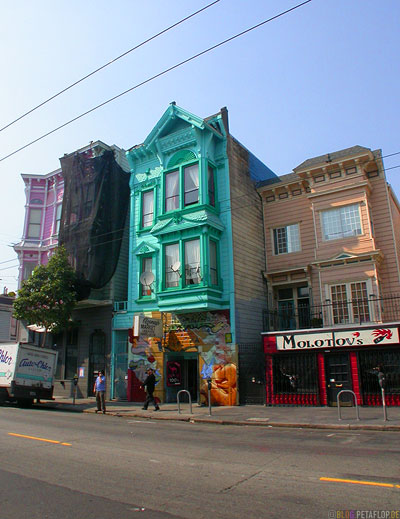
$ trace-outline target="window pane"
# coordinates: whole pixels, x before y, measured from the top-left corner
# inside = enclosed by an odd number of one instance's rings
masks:
[[[67,333],[66,355],[65,378],[68,379],[73,379],[77,372],[78,349],[77,338],[77,330],[72,330]]]
[[[209,165],[208,168],[208,191],[209,203],[211,206],[215,206],[215,195],[214,174],[214,170]]]
[[[210,278],[211,284],[216,285],[218,284],[217,260],[217,245],[215,241],[210,240]]]
[[[165,183],[165,210],[168,211],[174,210],[179,208],[179,172],[177,171],[166,174]]]
[[[370,320],[369,305],[368,300],[367,287],[365,282],[360,282],[358,283],[351,283],[350,287],[351,289],[352,307],[354,320],[360,322],[369,322]]]
[[[347,206],[322,212],[322,220],[324,239],[329,240],[337,239],[352,236],[361,235],[362,233],[360,217],[358,204],[354,204]]]
[[[142,259],[142,273],[147,272],[152,272],[152,259],[151,257],[147,257]],[[150,296],[151,294],[151,290],[150,286],[142,285],[141,286],[141,295],[144,296]]]
[[[197,284],[201,282],[200,275],[200,240],[196,239],[197,240],[193,240],[185,242],[185,284]]]
[[[153,222],[154,208],[154,191],[148,191],[143,193],[142,200],[142,227],[147,227],[151,226]]]
[[[61,218],[62,208],[62,204],[58,204],[56,207],[56,221],[55,230],[55,234],[57,234],[59,233]]]
[[[38,264],[30,262],[24,264],[23,276],[23,280],[24,280],[28,279],[31,275],[34,269],[37,265]]]
[[[179,244],[172,244],[165,247],[165,284],[166,288],[179,286],[179,281],[180,277],[179,272],[173,272],[172,268],[179,260]]]
[[[191,166],[184,168],[184,204],[185,206],[193,204],[198,203],[199,199],[199,182],[198,165],[196,164]]]
[[[42,213],[41,209],[31,209],[30,212],[29,216],[28,233],[28,237],[35,238],[36,238],[40,237],[41,217]]]
[[[300,251],[300,243],[299,228],[298,224],[295,224],[280,228],[278,228],[273,230],[274,240],[274,246],[275,254],[279,254],[290,253]]]
[[[331,286],[332,305],[334,324],[344,324],[350,322],[349,315],[349,310],[348,306],[346,289],[346,285]]]

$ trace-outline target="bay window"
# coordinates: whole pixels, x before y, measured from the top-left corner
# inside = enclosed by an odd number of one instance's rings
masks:
[[[145,257],[141,258],[141,274],[146,273],[151,273],[153,272],[152,265],[152,257]],[[150,296],[151,296],[151,290],[150,286],[140,283],[140,293],[141,297]]]
[[[213,285],[218,285],[218,280],[217,259],[217,244],[215,241],[211,240],[210,239],[209,246],[210,262],[209,266],[210,272],[210,283]]]
[[[214,173],[214,169],[210,166],[208,166],[208,202],[211,206],[215,207],[215,186]]]
[[[195,164],[184,168],[184,206],[195,204],[199,202],[199,175],[198,164]]]

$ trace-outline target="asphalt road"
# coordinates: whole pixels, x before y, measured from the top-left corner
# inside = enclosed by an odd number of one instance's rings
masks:
[[[180,518],[211,519],[305,518],[309,519],[332,518],[346,519],[341,510],[386,511],[400,510],[400,449],[397,432],[344,432],[198,424],[128,419],[104,415],[80,414],[38,409],[20,409],[12,407],[0,407],[0,486],[1,492],[0,519],[87,519],[136,518],[149,519]]]

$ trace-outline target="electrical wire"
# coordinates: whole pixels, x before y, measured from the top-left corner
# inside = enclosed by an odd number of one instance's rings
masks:
[[[175,23],[140,43],[103,65],[86,75],[47,99],[9,123],[5,127],[0,128],[0,132],[6,129],[49,102],[93,75],[127,55],[167,32],[200,13],[219,2],[221,0],[216,0]]]
[[[81,118],[113,101],[142,86],[195,59],[215,49],[224,45],[229,42],[246,34],[299,8],[311,2],[313,0],[305,0],[305,1],[272,17],[257,24],[198,53],[164,70],[124,91],[92,108],[61,125],[46,133],[0,159],[1,162],[41,140]]]

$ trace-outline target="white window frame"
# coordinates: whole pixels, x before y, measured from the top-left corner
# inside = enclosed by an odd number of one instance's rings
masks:
[[[36,239],[40,239],[41,234],[42,220],[42,209],[36,208],[30,208],[29,213],[29,219],[27,229],[27,237],[30,238]],[[37,214],[40,218],[35,218],[35,220],[37,219],[40,221],[31,221],[33,220],[32,216]],[[33,234],[32,231],[34,229],[36,230]],[[36,234],[37,231],[37,236]]]
[[[367,295],[369,317],[369,321],[362,321],[365,322],[376,322],[375,308],[374,301],[370,296],[374,294],[371,279],[363,280],[355,280],[344,282],[336,282],[325,285],[325,292],[328,312],[324,312],[329,318],[329,323],[324,323],[325,325],[344,326],[351,324],[359,324],[359,320],[355,321],[353,305],[351,302],[353,300],[352,295],[352,289],[351,285],[364,283]],[[335,322],[335,318],[333,310],[333,306],[332,287],[344,286],[346,293],[346,301],[350,301],[346,306],[348,313],[348,319],[341,322]]]
[[[275,256],[284,254],[288,254],[301,251],[300,232],[300,227],[298,223],[282,226],[276,227],[272,229],[272,239],[273,253]],[[280,238],[275,234],[284,229],[285,229],[287,245],[286,243],[287,250],[280,252],[278,240]]]
[[[320,219],[322,235],[324,241],[329,241],[351,237],[359,236],[363,234],[362,221],[359,203],[354,203],[324,210],[321,210],[320,215]],[[328,233],[327,224],[329,225],[329,222],[333,228],[333,224],[338,224],[337,231]],[[346,231],[346,225],[350,228]],[[349,212],[354,209],[353,214]],[[326,220],[330,218],[331,222]]]

